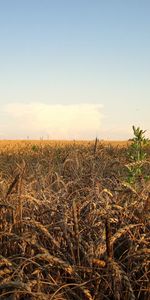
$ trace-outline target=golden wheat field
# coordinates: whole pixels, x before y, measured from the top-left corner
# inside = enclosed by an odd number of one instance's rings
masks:
[[[146,300],[150,299],[150,180],[144,181],[141,175],[135,187],[126,183],[128,158],[127,154],[128,148],[128,142],[83,142],[17,141],[0,141],[0,299],[15,300],[95,300]],[[150,151],[147,147],[147,163],[144,167],[144,174],[150,175]]]

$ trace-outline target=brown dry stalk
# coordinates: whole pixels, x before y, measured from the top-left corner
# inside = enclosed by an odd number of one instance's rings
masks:
[[[10,289],[12,290],[16,289],[20,289],[27,292],[31,292],[30,285],[31,284],[24,283],[20,281],[9,281],[11,282],[7,282],[0,285],[0,290]]]
[[[25,223],[28,227],[32,227],[34,228],[40,232],[52,242],[55,247],[60,248],[59,244],[47,229],[44,225],[39,222],[38,222],[34,220],[29,220],[31,221],[24,221],[24,225]]]
[[[52,266],[58,265],[57,266],[63,269],[69,274],[70,274],[70,275],[74,273],[73,267],[66,262],[65,262],[61,259],[52,255],[47,252],[48,253],[38,254],[34,257],[44,261],[44,260],[48,261]]]
[[[127,231],[135,227],[141,226],[144,224],[130,224],[120,229],[111,237],[110,242],[110,246],[112,246],[116,241],[118,239],[123,235],[126,234]],[[103,243],[104,244],[99,244],[97,247],[96,251],[96,255],[97,257],[102,255],[106,252],[107,248],[105,244]]]
[[[8,196],[12,193],[13,189],[17,184],[19,180],[20,176],[20,174],[17,174],[14,179],[10,185],[6,194],[6,197],[5,197],[7,201]]]
[[[23,210],[22,199],[21,195],[22,191],[23,177],[23,176],[25,172],[26,164],[24,160],[23,160],[21,168],[21,169],[18,185],[18,211],[19,221],[22,222],[22,216]]]
[[[110,260],[109,263],[108,269],[112,270],[112,276],[113,290],[115,298],[115,300],[135,300],[135,297],[131,284],[127,275],[121,268],[114,260]]]
[[[114,258],[113,257],[113,244],[111,242],[111,234],[110,223],[107,217],[105,221],[106,238],[106,247],[107,255],[108,259]]]
[[[98,140],[97,136],[95,140],[93,154],[95,155],[97,150]]]
[[[89,282],[84,282],[79,284],[75,283],[71,283],[65,284],[58,288],[54,293],[50,299],[51,300],[55,299],[55,296],[63,289],[70,287],[77,287],[75,288],[79,287],[77,288],[82,289],[82,287],[83,287]],[[94,299],[89,299],[92,300]]]
[[[75,238],[76,238],[77,258],[78,265],[80,265],[80,248],[79,233],[79,228],[78,221],[77,210],[77,206],[75,200],[73,200],[73,216],[74,228]]]
[[[136,299],[134,293],[129,279],[126,273],[125,275],[125,272],[123,272],[122,281],[125,288],[125,300],[134,300]]]

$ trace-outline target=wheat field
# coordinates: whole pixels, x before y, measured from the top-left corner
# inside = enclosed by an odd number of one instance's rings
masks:
[[[103,300],[107,299],[118,300],[150,300],[150,180],[144,181],[142,176],[139,180],[136,189],[125,183],[126,173],[128,142],[110,142],[42,141],[0,141],[0,299],[15,300],[31,299],[48,300]],[[150,174],[149,164],[145,164],[144,174]],[[150,161],[150,151],[148,147],[147,152]]]

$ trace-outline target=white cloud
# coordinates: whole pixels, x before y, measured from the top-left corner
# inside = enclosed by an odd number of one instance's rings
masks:
[[[18,103],[10,103],[12,104],[7,104],[3,107],[2,111],[5,116],[1,122],[0,120],[0,125],[3,132],[2,133],[3,137],[8,138],[25,138],[28,136],[31,138],[40,138],[42,135],[45,139],[49,136],[50,139],[94,139],[96,135],[99,136],[101,129],[101,121],[103,116],[101,112],[102,106],[97,104],[82,104],[60,105],[55,105],[39,103],[32,103],[28,104]]]

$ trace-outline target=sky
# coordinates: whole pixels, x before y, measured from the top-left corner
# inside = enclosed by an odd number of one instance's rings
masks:
[[[0,139],[24,139],[28,138],[71,139],[95,139],[96,135],[99,139],[120,140],[132,138],[132,125],[138,126],[147,131],[147,135],[150,136],[150,123],[149,119],[150,109],[150,17],[150,0],[144,0],[56,0],[0,0]]]

